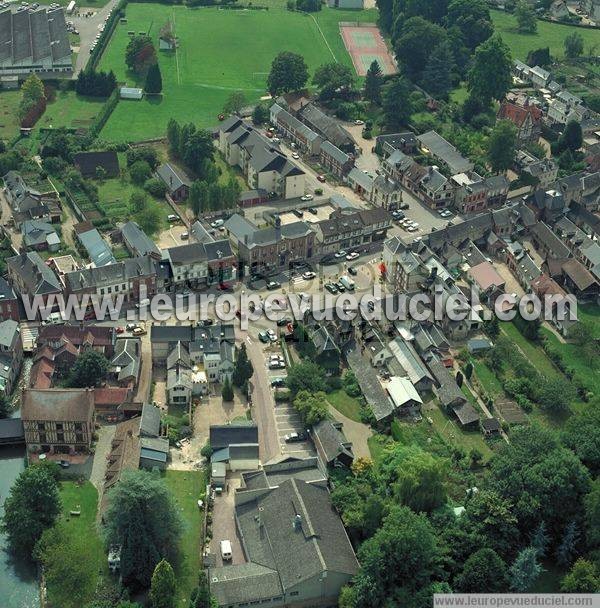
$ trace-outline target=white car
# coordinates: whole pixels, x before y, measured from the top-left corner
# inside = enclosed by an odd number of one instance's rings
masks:
[[[413,226],[409,226],[407,229],[407,231],[413,233],[411,232],[415,232],[419,229],[417,227]]]
[[[340,251],[335,253],[334,256],[337,259],[344,258],[347,254],[348,253],[344,250],[342,250]]]
[[[352,261],[358,258],[360,254],[357,252],[352,252],[346,255],[346,260],[348,261]]]
[[[269,329],[268,328],[267,333],[271,341],[273,342],[277,341],[277,336],[274,330],[273,329]],[[271,358],[275,357],[279,357],[277,356],[272,355]]]
[[[411,225],[415,228],[417,228],[418,229],[420,225],[418,224],[420,223],[416,222],[413,221]]]
[[[364,125],[364,121],[359,119],[358,119],[354,121],[354,124],[357,125]]]
[[[217,219],[210,224],[212,228],[218,228],[224,225],[224,220],[222,219]]]
[[[306,194],[301,197],[302,202],[303,201],[309,201],[313,200],[313,195],[311,194]]]
[[[292,158],[295,159],[299,159],[300,157],[298,153],[294,152],[293,154],[292,152]]]
[[[311,280],[315,278],[316,277],[316,273],[312,271],[307,271],[302,274],[302,278],[305,280]]]

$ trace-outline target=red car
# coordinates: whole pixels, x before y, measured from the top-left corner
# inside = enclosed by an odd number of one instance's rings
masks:
[[[320,182],[325,182],[326,180],[325,176],[321,174],[317,175],[317,180]]]
[[[115,328],[115,332],[118,334],[120,334],[124,333],[124,328],[119,326]]]

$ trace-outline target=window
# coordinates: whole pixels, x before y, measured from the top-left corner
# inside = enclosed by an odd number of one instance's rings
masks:
[[[299,594],[299,592],[297,591],[293,591],[295,592],[290,592],[289,596],[298,596]]]

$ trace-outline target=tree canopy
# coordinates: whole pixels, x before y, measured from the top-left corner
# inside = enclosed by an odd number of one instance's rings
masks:
[[[353,72],[349,67],[342,63],[332,62],[321,66],[316,70],[312,80],[313,84],[318,87],[320,98],[324,100],[330,100],[334,98],[346,98],[353,87],[355,78]]]
[[[94,387],[99,385],[105,378],[109,368],[109,362],[103,354],[91,348],[86,348],[79,356],[76,360],[71,371],[68,381],[69,386],[76,388]]]
[[[281,95],[279,94],[299,90],[304,87],[308,79],[308,68],[304,59],[302,56],[288,51],[282,51],[273,60],[267,82],[267,87],[272,96]]]
[[[31,465],[22,472],[12,486],[4,504],[4,513],[2,519],[2,530],[7,536],[8,544],[13,552],[25,557],[30,557],[37,542],[41,537],[44,531],[54,525],[61,511],[61,504],[57,482],[50,467],[39,465]]]
[[[510,50],[497,33],[476,48],[472,66],[468,75],[468,88],[472,95],[486,105],[493,100],[502,100],[512,84],[512,60]]]

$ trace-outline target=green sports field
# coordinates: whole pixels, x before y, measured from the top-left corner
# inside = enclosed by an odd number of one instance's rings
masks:
[[[517,25],[515,16],[501,11],[491,10],[491,15],[496,31],[500,33],[504,41],[510,48],[514,57],[524,61],[530,51],[543,47],[549,47],[551,55],[557,57],[564,57],[564,39],[575,30],[583,37],[586,53],[589,46],[593,44],[598,44],[600,37],[598,30],[582,28],[561,24],[538,20],[537,25],[537,32],[533,34],[526,34],[517,32]]]
[[[220,10],[216,8],[189,9],[185,7],[132,3],[127,6],[127,23],[118,25],[111,41],[100,62],[100,68],[114,70],[119,81],[126,81],[129,86],[144,85],[126,70],[124,59],[130,31],[149,32],[158,47],[158,33],[167,20],[172,20],[180,44],[176,52],[158,51],[163,81],[163,98],[138,101],[121,101],[99,136],[109,141],[141,140],[163,135],[169,118],[193,122],[200,126],[213,126],[225,101],[232,91],[243,90],[249,102],[258,100],[265,92],[266,81],[271,62],[278,52],[288,50],[303,55],[312,73],[317,67],[334,59],[352,65],[339,34],[338,21],[375,21],[375,11],[336,11],[326,9],[312,16],[275,8],[268,11]]]

